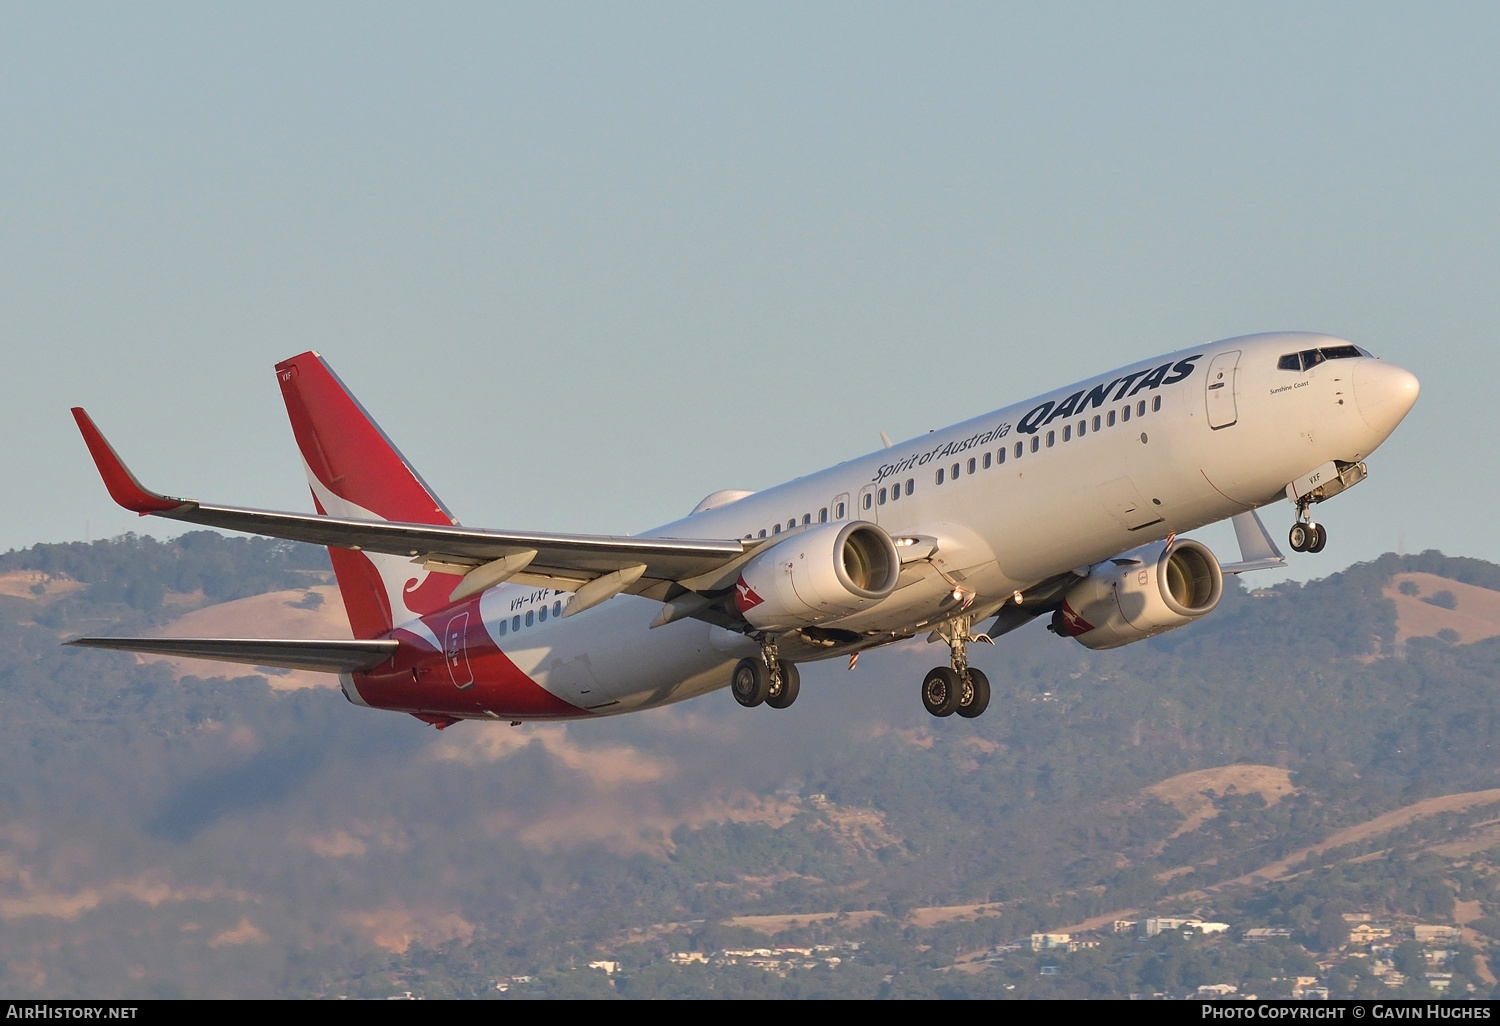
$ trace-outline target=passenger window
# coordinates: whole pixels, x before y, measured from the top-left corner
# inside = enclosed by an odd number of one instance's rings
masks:
[[[1038,451],[1040,446],[1040,437],[1034,435],[1031,440],[1030,451],[1034,453]]]
[[[764,529],[760,529],[758,533],[759,538],[763,539],[767,537],[767,531]]]
[[[973,458],[968,459],[967,472],[971,475],[976,472],[976,460]]]
[[[1283,355],[1278,362],[1278,369],[1283,370],[1287,370],[1300,372],[1301,368],[1301,356],[1296,353]]]
[[[1093,418],[1093,428],[1096,432],[1100,430],[1101,424],[1101,419],[1099,415],[1095,415]]]
[[[891,499],[893,502],[899,500],[901,497],[902,492],[900,483],[899,482],[891,488]]]
[[[827,523],[829,511],[827,507],[822,507],[819,512],[819,523]]]
[[[1055,431],[1049,431],[1047,434],[1047,447],[1053,447],[1055,443]]]
[[[1152,412],[1159,412],[1161,408],[1161,396],[1157,396],[1153,397],[1152,404]]]
[[[538,621],[544,623],[548,619],[548,607],[544,605],[540,607],[538,614]]]
[[[1146,404],[1145,400],[1140,400],[1137,405],[1137,416],[1144,416],[1146,412]]]
[[[512,618],[511,625],[512,631],[519,631],[521,628],[521,617],[517,615]]]
[[[867,510],[871,509],[873,504],[872,495],[868,492],[863,495],[863,508]]]
[[[793,530],[797,526],[797,522],[795,517],[787,521],[787,530]]]
[[[1018,440],[1015,444],[1015,454],[1016,458],[1022,457],[1024,453],[1024,443]]]
[[[1062,440],[1065,442],[1071,440],[1072,434],[1072,425],[1065,425],[1063,432],[1063,436]]]
[[[811,514],[804,514],[802,522],[804,526],[806,525],[810,525],[811,521]]]
[[[992,465],[992,455],[990,452],[986,452],[983,457],[983,469],[989,469]]]
[[[1121,418],[1122,422],[1128,422],[1131,417],[1131,407],[1128,405],[1121,410]]]
[[[935,482],[938,486],[944,483],[945,471],[940,467],[935,474]]]
[[[1087,431],[1087,421],[1083,420],[1078,423],[1077,428],[1078,437],[1083,437]]]
[[[779,522],[773,525],[773,535],[779,535],[782,529]]]
[[[878,504],[885,504],[887,500],[887,489],[883,487],[879,489],[878,498]]]
[[[529,627],[535,624],[535,610],[529,610],[525,615],[525,625]]]
[[[836,509],[836,519],[842,519],[845,517],[845,507],[843,503],[838,503]]]
[[[1116,412],[1113,410],[1109,410],[1107,417],[1107,426],[1114,426],[1116,422]]]
[[[908,479],[905,483],[905,494],[910,497],[914,491],[914,479]]]
[[[553,603],[553,613],[554,617],[561,617],[562,613],[562,602],[559,600]]]
[[[959,479],[961,469],[960,464],[955,463],[951,468],[951,475],[954,480]]]
[[[508,633],[508,620],[503,619],[498,622],[497,632],[498,636],[503,637]]]
[[[996,458],[998,463],[1003,465],[1006,461],[1007,453],[1007,449],[1003,447],[996,451]]]

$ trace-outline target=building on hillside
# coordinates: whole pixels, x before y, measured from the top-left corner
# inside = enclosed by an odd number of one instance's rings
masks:
[[[1036,933],[1031,935],[1031,950],[1036,951],[1068,947],[1071,941],[1071,934],[1065,933]]]
[[[1392,935],[1392,928],[1385,925],[1378,925],[1368,922],[1361,922],[1350,931],[1349,940],[1350,944],[1367,944],[1388,938]]]
[[[669,961],[675,964],[682,965],[697,963],[707,964],[708,958],[706,954],[702,952],[692,951],[687,952],[674,952],[669,955]]]
[[[1177,930],[1194,921],[1188,918],[1168,917],[1153,917],[1145,920],[1145,932],[1148,937],[1155,936],[1164,931]]]
[[[1200,998],[1225,998],[1238,993],[1238,985],[1221,983],[1198,986],[1196,996]]]
[[[1413,928],[1414,938],[1420,943],[1439,943],[1458,942],[1461,938],[1461,933],[1459,927],[1446,925],[1415,924]]]
[[[1245,931],[1243,939],[1247,942],[1252,943],[1262,942],[1277,939],[1290,939],[1292,932],[1289,928],[1252,928]]]
[[[1193,930],[1206,934],[1225,932],[1229,930],[1229,924],[1203,921],[1195,917],[1158,917],[1146,919],[1146,936],[1155,936],[1164,931],[1179,930]]]

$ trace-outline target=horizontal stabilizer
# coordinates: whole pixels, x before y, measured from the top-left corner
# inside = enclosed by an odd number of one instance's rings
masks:
[[[264,666],[335,673],[366,671],[388,660],[396,653],[399,642],[395,640],[276,640],[213,638],[82,638],[66,643],[72,646],[126,651],[166,656],[196,658]]]

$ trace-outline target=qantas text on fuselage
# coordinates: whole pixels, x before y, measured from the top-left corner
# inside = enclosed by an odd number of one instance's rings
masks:
[[[1142,362],[758,493],[715,491],[685,518],[638,536],[591,536],[462,528],[316,353],[300,354],[275,368],[317,512],[279,513],[173,498],[142,487],[81,408],[74,414],[112,497],[128,509],[181,521],[327,545],[350,620],[352,639],[88,638],[73,644],[335,672],[352,703],[413,714],[442,728],[462,719],[530,720],[587,717],[655,707],[728,686],[741,705],[787,708],[800,692],[799,663],[857,653],[921,634],[947,643],[949,658],[921,681],[920,700],[933,715],[978,716],[989,703],[989,681],[967,662],[968,647],[1047,615],[1050,630],[1095,649],[1115,647],[1190,623],[1214,610],[1225,574],[1284,564],[1284,557],[1254,510],[1287,499],[1292,549],[1321,552],[1329,535],[1312,510],[1365,479],[1367,457],[1393,432],[1418,397],[1416,377],[1339,338],[1288,331],[1230,339]],[[1241,559],[1226,563],[1183,533],[1225,519],[1234,519]]]

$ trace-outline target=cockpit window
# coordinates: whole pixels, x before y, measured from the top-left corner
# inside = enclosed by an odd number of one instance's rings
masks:
[[[1283,355],[1278,362],[1278,369],[1296,371],[1308,370],[1327,360],[1362,357],[1369,357],[1369,353],[1352,344],[1306,350],[1301,352]]]

